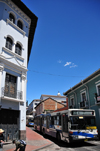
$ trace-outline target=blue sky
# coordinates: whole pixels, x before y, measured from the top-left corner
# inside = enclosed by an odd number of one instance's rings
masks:
[[[57,95],[58,91],[63,95],[63,93],[78,83],[83,79],[84,79],[100,68],[100,0],[22,0],[27,7],[38,17],[37,27],[35,32],[34,39],[28,66],[27,79],[27,99],[29,103],[34,99],[40,99],[41,94]]]

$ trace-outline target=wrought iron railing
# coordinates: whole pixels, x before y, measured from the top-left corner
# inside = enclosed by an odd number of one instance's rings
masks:
[[[23,99],[22,95],[23,97],[22,92],[23,91],[17,91],[19,90],[14,91],[10,91],[12,90],[8,87],[6,88],[7,87],[2,87],[2,97],[4,97],[4,96],[17,99],[22,100]]]

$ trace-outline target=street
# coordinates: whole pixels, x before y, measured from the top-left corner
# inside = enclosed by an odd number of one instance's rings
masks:
[[[88,142],[80,143],[82,144],[77,143],[70,145],[63,142],[60,143],[62,144],[56,144],[54,141],[54,144],[48,147],[41,150],[42,151],[52,151],[50,150],[55,151],[57,150],[62,151],[67,151],[65,150],[70,151],[96,151],[94,150],[99,151],[100,151],[100,141],[90,141],[92,142]]]
[[[80,142],[70,144],[66,144],[68,143],[61,141],[59,144],[56,139],[48,135],[47,136],[46,134],[45,139],[48,139],[54,143],[55,144],[51,145],[48,147],[41,149],[41,151],[52,151],[50,150],[54,151],[58,151],[56,150],[63,151],[67,151],[65,150],[70,151],[92,151],[97,150],[95,151],[100,151],[100,140],[94,141],[88,141],[80,143]],[[37,131],[36,132],[41,135],[43,135]],[[32,129],[34,130],[33,127]]]

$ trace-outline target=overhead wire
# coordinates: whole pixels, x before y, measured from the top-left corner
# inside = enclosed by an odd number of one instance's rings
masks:
[[[44,74],[48,75],[55,76],[68,77],[84,77],[86,76],[81,76],[69,75],[62,75],[50,73],[43,72],[32,70],[29,69],[28,71],[40,74]]]

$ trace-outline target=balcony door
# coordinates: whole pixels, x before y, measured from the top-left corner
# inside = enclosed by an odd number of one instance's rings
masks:
[[[17,77],[14,76],[7,73],[6,75],[5,84],[5,91],[4,95],[8,97],[15,98],[16,98],[16,85]]]

